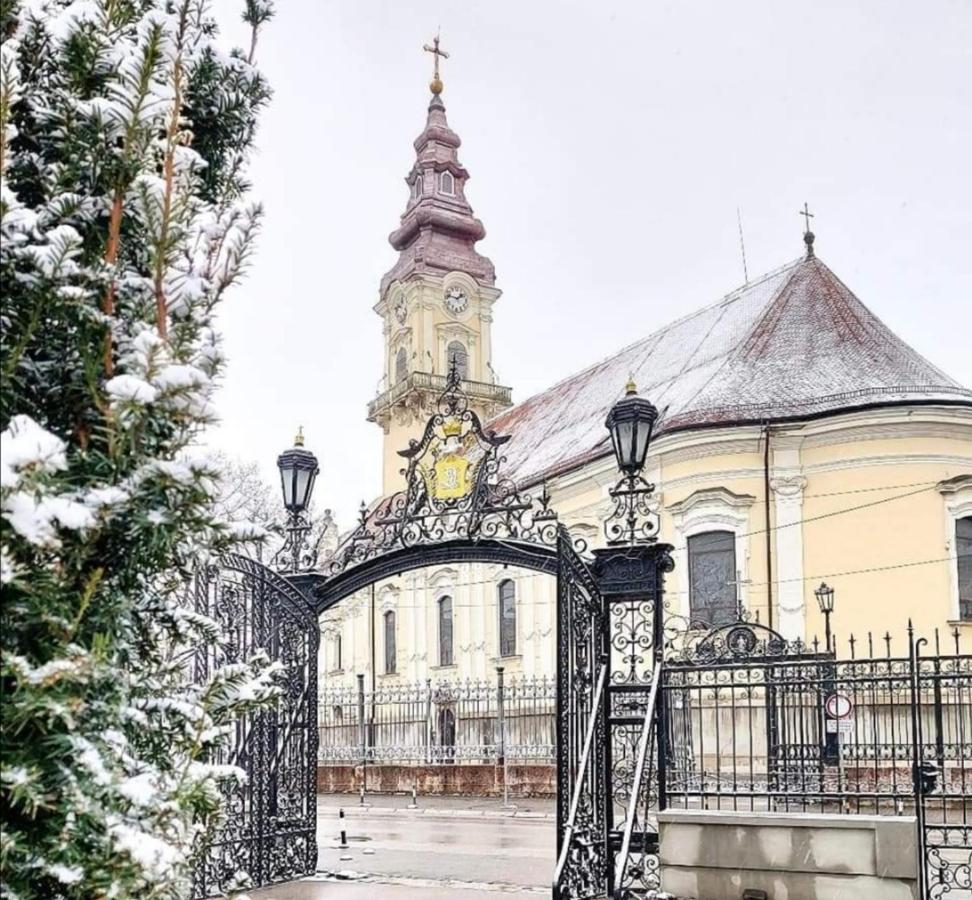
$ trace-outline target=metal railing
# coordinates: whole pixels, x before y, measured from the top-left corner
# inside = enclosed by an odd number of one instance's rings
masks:
[[[440,394],[447,386],[447,376],[422,372],[412,372],[408,376],[397,382],[368,403],[368,419],[370,420],[389,407],[397,400],[412,390],[423,390]],[[502,406],[511,405],[511,387],[496,384],[463,379],[461,383],[463,391],[471,398],[484,399]]]
[[[556,711],[556,686],[553,679],[540,676],[505,677],[499,672],[491,679],[435,680],[378,685],[375,690],[365,689],[363,676],[356,685],[326,687],[320,691],[318,713],[319,743],[319,765],[345,765],[366,762],[406,765],[510,762],[552,764],[555,756]]]
[[[937,770],[937,793],[961,809],[963,825],[972,813],[972,801],[966,801],[972,788],[972,656],[960,654],[955,636],[955,653],[911,659],[909,655],[893,653],[890,637],[881,640],[885,653],[860,658],[853,642],[849,659],[820,655],[721,661],[715,665],[666,664],[664,681],[668,771],[665,785],[667,805],[704,809],[845,812],[896,815],[914,807],[914,761],[932,762]]]

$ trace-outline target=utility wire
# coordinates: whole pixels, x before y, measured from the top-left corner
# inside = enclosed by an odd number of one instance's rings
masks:
[[[798,578],[779,579],[775,584],[812,581],[843,577],[953,562],[962,559],[972,559],[972,554],[959,554],[959,555],[851,570],[809,575]],[[497,586],[499,582],[492,580],[453,582],[448,585],[449,592],[465,588],[485,585]],[[442,596],[449,596],[453,601],[453,609],[483,609],[483,603],[456,603],[454,595],[445,592]],[[516,578],[517,582],[535,578],[555,578],[555,576],[539,572],[530,572]],[[424,603],[408,604],[396,602],[394,609],[428,609],[431,604]],[[533,599],[530,605],[555,605],[556,599]],[[679,596],[689,594],[686,590],[675,591],[666,589],[665,596]],[[769,582],[752,582],[748,581],[744,584],[749,588],[768,586]],[[428,586],[404,588],[410,592],[428,590]]]

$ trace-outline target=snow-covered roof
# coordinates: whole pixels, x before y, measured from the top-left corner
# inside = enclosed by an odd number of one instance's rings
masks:
[[[972,393],[920,356],[868,310],[822,261],[809,254],[736,290],[715,303],[677,321],[491,419],[487,428],[513,437],[505,448],[507,473],[521,483],[568,471],[610,451],[604,420],[611,405],[622,396],[629,375],[634,377],[640,395],[650,399],[661,412],[656,434],[697,427],[810,417],[857,407],[910,402],[942,402],[972,405]]]

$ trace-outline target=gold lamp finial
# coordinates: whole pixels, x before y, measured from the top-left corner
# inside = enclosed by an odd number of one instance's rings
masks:
[[[628,396],[637,395],[637,387],[633,377],[633,372],[629,377],[628,381],[625,387],[625,395]]]
[[[303,427],[299,425],[297,433],[294,439],[294,447],[304,447],[304,440]]]
[[[443,83],[440,77],[439,70],[439,58],[449,58],[449,53],[439,48],[440,36],[438,30],[432,45],[425,44],[423,48],[426,52],[431,52],[434,56],[434,72],[432,81],[430,83],[430,89],[433,94],[437,96],[443,91]]]

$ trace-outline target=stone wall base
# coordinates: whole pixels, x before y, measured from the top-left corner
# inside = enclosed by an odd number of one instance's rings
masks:
[[[504,768],[493,764],[380,765],[339,765],[317,766],[317,788],[319,793],[358,793],[363,786],[368,793],[410,793],[413,787],[420,796],[447,795],[486,797],[502,797],[504,792]],[[554,765],[534,764],[510,764],[506,770],[509,778],[508,793],[510,797],[533,798],[556,796],[556,774]]]
[[[752,813],[686,810],[669,810],[659,814],[662,888],[686,900],[742,900],[745,893],[777,900],[918,900],[918,864],[916,824],[914,817],[886,817],[859,815]]]

